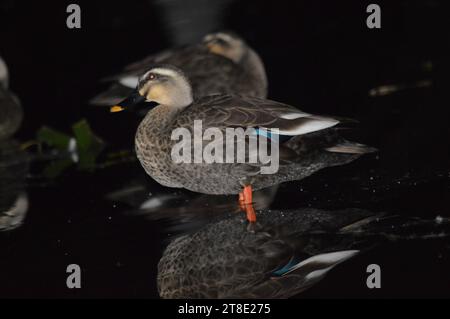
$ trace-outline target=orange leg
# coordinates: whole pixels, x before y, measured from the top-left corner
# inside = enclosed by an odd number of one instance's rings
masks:
[[[245,211],[245,206],[244,201],[245,203],[244,197],[244,193],[242,190],[239,194],[239,206],[241,211]]]
[[[251,185],[247,185],[240,194],[239,198],[241,203],[244,205],[247,218],[247,220],[251,223],[255,223],[256,221],[256,215],[255,211],[253,207],[252,194],[252,189]],[[241,194],[243,195],[243,201],[242,203],[241,200]]]

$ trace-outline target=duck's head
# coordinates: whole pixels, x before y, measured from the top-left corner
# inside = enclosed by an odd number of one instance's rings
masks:
[[[231,60],[236,63],[239,63],[246,54],[248,50],[248,47],[244,40],[235,34],[228,32],[219,32],[215,33],[209,34],[203,38],[203,42],[207,47],[211,53],[223,56]]]
[[[167,65],[161,65],[153,67],[149,70],[140,78],[136,89],[131,93],[129,97],[117,105],[111,108],[111,112],[118,112],[123,110],[128,107],[144,102],[152,102],[174,108],[183,108],[189,105],[193,102],[193,98],[192,89],[189,81],[182,71],[175,67]]]

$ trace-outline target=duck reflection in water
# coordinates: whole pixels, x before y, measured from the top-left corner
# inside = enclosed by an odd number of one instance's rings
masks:
[[[253,233],[246,231],[245,220],[237,213],[211,223],[195,232],[177,237],[168,245],[158,265],[158,287],[161,298],[288,298],[296,295],[318,283],[335,266],[385,240],[411,239],[423,232],[423,238],[431,238],[430,234],[449,234],[449,220],[440,221],[439,225],[447,229],[436,232],[437,222],[375,213],[359,209],[347,209],[336,211],[328,211],[311,208],[305,208],[294,211],[286,212],[264,210],[260,212],[257,231]]]
[[[236,214],[208,225],[195,233],[178,237],[170,243],[159,262],[158,271],[158,286],[161,297],[166,298],[287,298],[298,294],[321,280],[333,267],[359,253],[357,242],[345,237],[331,237],[324,234],[338,232],[342,228],[363,220],[370,221],[374,214],[357,209],[335,212],[330,212],[313,209],[302,209],[294,212],[263,211],[259,214],[258,229],[254,234],[247,231],[242,216]]]
[[[28,197],[25,191],[26,177],[28,170],[28,158],[25,152],[20,149],[18,144],[14,141],[0,141],[0,232],[17,228],[22,224],[28,209]]]

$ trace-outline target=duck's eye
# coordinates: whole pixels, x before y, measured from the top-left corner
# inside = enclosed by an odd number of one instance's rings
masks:
[[[218,38],[215,40],[218,45],[223,46],[227,45],[227,42],[225,40]]]
[[[152,73],[150,73],[147,77],[148,80],[152,80],[156,79],[157,75],[156,77],[156,74]]]

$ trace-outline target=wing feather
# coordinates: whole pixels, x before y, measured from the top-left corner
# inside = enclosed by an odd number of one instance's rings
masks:
[[[301,135],[325,129],[340,123],[337,119],[309,114],[304,112],[289,105],[269,100],[252,97],[243,97],[236,95],[213,95],[198,100],[195,105],[188,108],[179,115],[178,123],[193,123],[193,119],[202,120],[203,128],[215,127],[223,130],[228,127],[241,127],[245,128],[252,127],[258,127],[268,129],[279,129],[280,134],[289,135]]]

